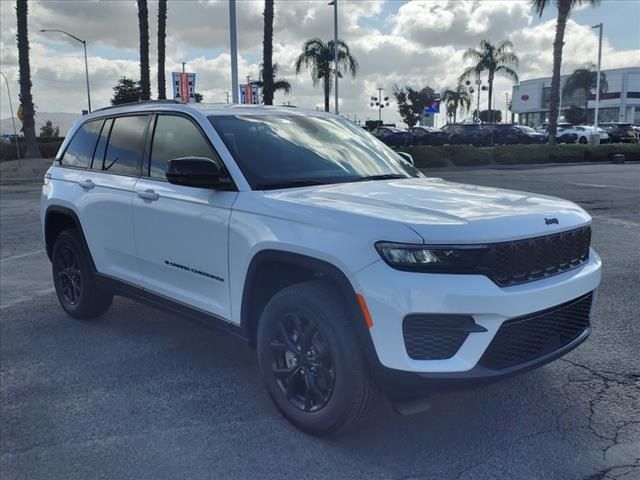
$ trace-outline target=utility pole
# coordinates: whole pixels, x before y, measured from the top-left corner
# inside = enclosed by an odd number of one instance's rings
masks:
[[[21,160],[19,147],[18,140],[18,136],[15,121],[13,110],[11,97],[9,85],[7,78],[3,72],[0,72],[5,81],[6,85],[9,102],[10,112],[13,126],[15,145],[16,143],[17,158],[20,163],[20,159]]]
[[[598,59],[597,68],[596,91],[596,98],[594,120],[594,131],[592,139],[592,143],[599,143],[598,122],[599,111],[600,89],[601,63],[602,50],[603,28],[603,23],[599,23],[591,28],[599,28],[599,38]]]
[[[185,68],[186,62],[182,62],[182,72],[184,75],[185,71]]]
[[[237,52],[237,40],[236,17],[236,0],[229,0],[230,34],[231,71],[231,81],[232,101],[235,105],[239,103],[238,67]]]
[[[508,109],[509,97],[509,93],[507,92],[505,92],[505,112],[504,123],[508,122],[507,121],[509,108]]]

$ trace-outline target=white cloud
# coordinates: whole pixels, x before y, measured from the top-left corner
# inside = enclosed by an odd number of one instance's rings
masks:
[[[429,85],[437,89],[454,86],[463,68],[462,53],[467,48],[476,46],[481,39],[493,41],[511,39],[521,60],[519,72],[521,79],[551,75],[555,21],[541,22],[532,15],[529,1],[415,0],[402,5],[392,14],[395,5],[381,0],[340,0],[340,36],[347,41],[360,64],[360,70],[355,80],[347,76],[340,83],[341,111],[362,119],[377,118],[377,110],[369,108],[369,97],[377,93],[376,88],[381,85],[390,97],[394,83],[419,88]],[[134,78],[139,77],[137,8],[134,1],[32,1],[29,20],[34,99],[40,110],[76,112],[85,107],[84,66],[80,45],[61,36],[38,33],[41,28],[64,29],[88,40],[92,96],[94,107],[108,105],[114,83],[124,75]],[[226,0],[196,1],[168,1],[167,71],[177,71],[185,60],[190,70],[198,73],[198,88],[207,101],[223,102],[230,87],[228,21],[228,4]],[[312,108],[323,104],[321,87],[314,88],[307,71],[295,76],[294,64],[303,42],[312,37],[333,38],[333,11],[326,0],[275,0],[274,59],[280,66],[280,76],[291,81],[293,92],[288,97],[279,92],[275,102],[290,101],[295,104]],[[263,1],[238,0],[239,74],[257,76],[262,52]],[[580,25],[571,19],[567,26],[564,52],[563,73],[596,59],[597,35],[588,25]],[[0,62],[17,98],[17,53],[15,45],[15,15],[13,2],[1,1],[0,12],[3,27],[0,33]],[[604,39],[603,68],[637,65],[640,51],[617,51]],[[150,1],[149,11],[152,90],[155,94],[156,31],[157,5]],[[496,106],[503,108],[504,92],[511,89],[510,81],[500,78],[495,82]],[[394,106],[384,113],[385,120],[400,121]],[[8,116],[8,103],[2,101],[1,117]]]

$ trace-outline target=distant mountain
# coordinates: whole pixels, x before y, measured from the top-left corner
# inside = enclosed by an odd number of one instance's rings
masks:
[[[51,120],[54,127],[57,126],[60,128],[60,135],[64,137],[73,124],[81,115],[73,113],[53,112],[42,112],[38,111],[35,118],[36,135],[39,135],[40,129],[46,122],[47,120]],[[9,134],[13,133],[13,125],[10,117],[8,117],[0,120],[0,134]],[[20,131],[22,124],[16,117],[15,119],[16,128],[20,134]]]

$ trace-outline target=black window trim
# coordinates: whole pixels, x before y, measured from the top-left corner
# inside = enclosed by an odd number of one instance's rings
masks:
[[[75,131],[60,156],[55,158],[54,162],[60,167],[77,170],[88,170],[92,166],[93,160],[103,127],[104,127],[105,117],[98,117],[100,118],[90,119],[82,123]],[[91,157],[89,161],[88,166],[84,167],[63,164],[62,161],[68,149],[79,132],[82,128],[90,123],[95,122],[99,122],[102,121],[92,153]]]
[[[144,158],[147,148],[148,133],[151,118],[156,112],[144,111],[136,111],[116,114],[106,115],[95,118],[88,119],[78,126],[69,142],[66,146],[60,157],[54,160],[58,167],[79,170],[91,170],[92,172],[134,178],[141,178],[142,166],[144,163]],[[145,134],[145,143],[142,161],[138,166],[138,175],[131,175],[111,173],[104,170],[93,170],[90,168],[93,164],[94,159],[99,138],[96,142],[91,160],[88,167],[78,167],[62,164],[61,162],[69,146],[80,129],[90,122],[99,121],[103,122],[99,137],[107,120],[113,119],[107,142],[105,149],[105,157],[107,151],[112,129],[115,123],[115,119],[130,116],[144,116],[148,117],[148,121]]]
[[[93,165],[96,159],[97,148],[100,142],[102,135],[103,130],[106,128],[107,122],[110,122],[109,131],[107,134],[107,137],[103,155],[102,162],[102,167],[104,166],[104,156],[105,156],[111,131],[113,124],[112,118],[101,118],[102,124],[95,147],[93,153],[92,158],[87,169],[92,171],[103,172],[102,168],[98,170],[93,168]]]
[[[238,191],[237,186],[220,154],[202,128],[198,121],[190,115],[184,112],[168,110],[153,111],[152,123],[148,131],[145,153],[141,178],[168,183],[168,180],[161,178],[150,176],[150,165],[153,142],[157,125],[157,120],[159,116],[176,116],[184,118],[192,123],[200,133],[216,156],[218,160],[223,166],[224,170],[232,184],[224,191]]]

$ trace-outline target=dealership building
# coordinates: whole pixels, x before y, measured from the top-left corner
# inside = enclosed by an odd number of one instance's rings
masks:
[[[601,93],[599,109],[599,122],[624,122],[640,124],[640,67],[633,67],[607,70],[603,70],[608,86],[606,93]],[[518,122],[523,125],[536,126],[549,120],[549,101],[551,86],[551,77],[537,79],[526,80],[513,87],[512,106],[512,112],[518,115]],[[587,91],[577,90],[570,95],[563,94],[560,107],[562,112],[570,106],[585,107]],[[588,91],[587,115],[590,123],[594,121],[595,94]],[[563,90],[566,80],[571,75],[561,75],[561,91]]]

